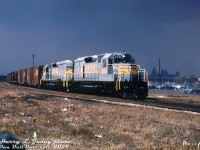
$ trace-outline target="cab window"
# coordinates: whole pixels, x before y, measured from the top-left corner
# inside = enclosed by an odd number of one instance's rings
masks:
[[[113,59],[109,59],[109,64],[113,64]]]
[[[106,60],[103,60],[102,63],[102,67],[106,67]]]

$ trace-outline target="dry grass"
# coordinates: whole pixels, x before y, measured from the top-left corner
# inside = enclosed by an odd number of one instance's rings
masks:
[[[200,95],[183,94],[163,94],[165,93],[160,94],[150,93],[148,97],[153,98],[159,99],[165,101],[165,100],[173,102],[184,103],[196,104],[200,105]]]
[[[17,87],[0,85],[0,103],[1,107],[0,114],[1,118],[0,119],[0,132],[16,134],[22,141],[25,139],[32,139],[35,131],[39,140],[48,140],[52,141],[56,139],[68,141],[67,142],[68,149],[198,149],[198,144],[200,141],[200,116],[185,113],[181,113],[136,107],[129,107],[87,102],[67,99],[51,95],[51,92],[47,95],[39,91],[33,90],[28,90]]]

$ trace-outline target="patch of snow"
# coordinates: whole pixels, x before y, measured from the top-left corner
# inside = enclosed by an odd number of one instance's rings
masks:
[[[37,135],[35,131],[33,134],[33,138],[36,139],[37,137]]]
[[[69,109],[65,108],[61,109],[62,112],[69,111]]]
[[[168,98],[165,96],[157,96],[157,98]]]
[[[95,137],[100,138],[102,138],[102,134],[99,134],[95,135]]]

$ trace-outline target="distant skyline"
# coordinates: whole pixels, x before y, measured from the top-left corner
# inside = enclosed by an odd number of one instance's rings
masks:
[[[35,54],[35,65],[45,64],[68,59],[75,59],[79,57],[109,52],[126,51],[134,56],[137,64],[140,64],[142,68],[146,68],[150,74],[154,66],[158,71],[158,59],[161,58],[161,67],[171,73],[180,72],[180,76],[186,76],[193,75],[200,76],[200,0],[108,0],[17,0],[0,0],[0,74],[5,74],[23,68],[32,66],[32,55]]]

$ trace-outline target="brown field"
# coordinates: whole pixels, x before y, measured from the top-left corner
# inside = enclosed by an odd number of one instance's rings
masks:
[[[53,95],[51,91],[47,91],[32,89],[27,89],[15,86],[0,84],[0,123],[0,133],[11,133],[17,135],[20,140],[29,146],[37,146],[41,149],[91,149],[141,149],[186,149],[200,149],[200,115],[197,115],[181,112],[158,110],[148,108],[136,107],[120,106],[101,103],[88,102],[84,101],[72,100],[66,98]],[[196,97],[181,97],[171,96],[170,100],[179,101],[199,103],[200,98]],[[34,138],[39,142],[45,142],[40,144],[35,144],[33,136],[38,136]],[[158,95],[149,95],[153,97]],[[61,143],[57,143],[59,139]],[[44,143],[49,141],[49,143]]]
[[[149,97],[154,98],[158,98],[162,100],[163,101],[168,101],[182,103],[188,104],[186,103],[192,104],[196,104],[200,105],[200,97],[199,95],[183,94],[159,94],[161,95],[157,94],[150,93],[149,96]]]

